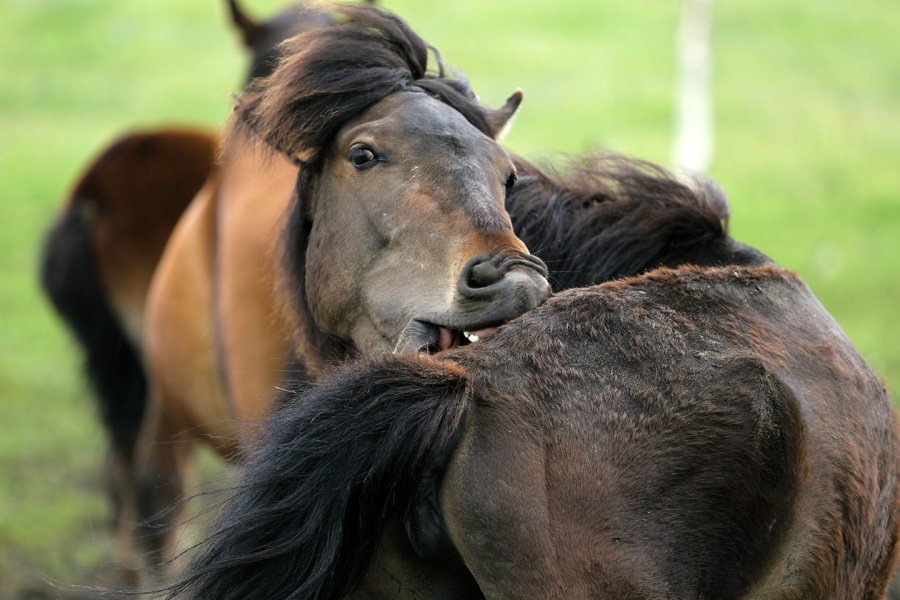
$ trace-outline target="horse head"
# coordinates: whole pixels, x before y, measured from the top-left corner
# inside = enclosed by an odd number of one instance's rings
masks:
[[[296,315],[300,352],[313,371],[323,362],[357,352],[440,350],[467,343],[465,333],[481,335],[542,303],[549,293],[546,268],[515,235],[504,204],[516,181],[515,163],[495,139],[521,102],[521,92],[514,93],[503,107],[494,111],[478,104],[464,79],[446,77],[441,64],[437,73],[427,72],[428,47],[402,20],[373,6],[360,4],[338,7],[340,24],[307,32],[282,44],[283,60],[272,75],[259,81],[238,109],[238,127],[246,128],[300,166],[294,200],[288,214],[283,242],[287,287]]]

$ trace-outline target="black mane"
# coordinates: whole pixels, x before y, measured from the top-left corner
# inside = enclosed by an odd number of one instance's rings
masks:
[[[544,170],[517,158],[518,182],[506,205],[516,234],[548,266],[554,291],[592,285],[617,278],[632,276],[660,266],[675,267],[684,264],[719,266],[728,264],[759,265],[771,262],[763,254],[728,237],[729,208],[727,198],[719,186],[709,179],[696,178],[690,183],[680,182],[675,175],[653,164],[611,153],[601,153],[569,163],[565,174],[554,169]]]
[[[336,600],[343,597],[363,578],[387,523],[373,515],[406,515],[414,501],[418,483],[438,458],[463,417],[468,401],[468,383],[463,371],[428,357],[400,357],[388,355],[367,362],[374,368],[361,370],[358,362],[311,390],[301,383],[294,391],[285,389],[281,404],[266,423],[266,445],[250,458],[243,471],[243,481],[236,488],[185,577],[167,589],[169,599],[190,597],[196,600],[234,600],[251,598]],[[394,478],[396,469],[408,476],[405,483]],[[347,515],[367,515],[359,520]]]

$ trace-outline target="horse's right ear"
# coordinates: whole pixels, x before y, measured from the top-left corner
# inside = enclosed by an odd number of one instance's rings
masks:
[[[259,37],[262,28],[245,13],[237,4],[236,0],[228,0],[232,20],[241,33],[244,43],[247,47],[251,47]]]
[[[494,139],[499,141],[508,131],[511,121],[523,99],[523,93],[521,89],[516,89],[508,98],[506,102],[502,107],[489,111],[488,120]]]

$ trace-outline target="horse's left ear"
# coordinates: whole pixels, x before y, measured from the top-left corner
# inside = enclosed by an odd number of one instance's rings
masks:
[[[523,99],[523,93],[521,89],[516,89],[508,98],[506,102],[502,107],[489,111],[488,120],[494,139],[499,140],[508,132],[512,119]]]

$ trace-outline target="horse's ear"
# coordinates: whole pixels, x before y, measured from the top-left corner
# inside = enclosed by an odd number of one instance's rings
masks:
[[[489,111],[488,121],[495,139],[499,141],[508,132],[512,119],[523,99],[523,93],[521,89],[516,89],[508,98],[506,102],[502,107]]]
[[[228,0],[232,20],[241,33],[245,45],[251,47],[258,38],[262,28],[246,14],[237,4],[236,0]]]

